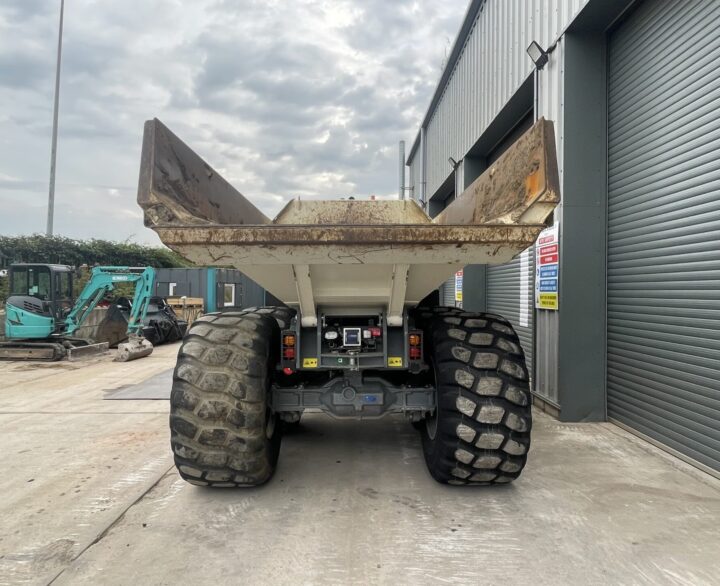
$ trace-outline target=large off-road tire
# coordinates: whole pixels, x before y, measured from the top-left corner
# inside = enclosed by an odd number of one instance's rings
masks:
[[[206,315],[195,321],[185,337],[179,352],[173,379],[170,420],[171,442],[177,468],[182,478],[193,484],[216,487],[258,486],[269,480],[274,472],[280,448],[280,424],[267,405],[272,371],[278,360],[280,328],[278,322],[287,318],[287,324],[293,312],[285,308],[255,308],[246,310]]]
[[[418,311],[416,319],[424,328],[427,354],[432,362],[437,390],[437,409],[433,417],[428,418],[421,430],[423,450],[429,473],[439,482],[451,484],[497,484],[511,482],[519,476],[525,465],[529,448],[532,419],[528,376],[523,353],[518,338],[509,322],[502,317],[490,314],[472,313],[450,308],[436,308],[430,311]]]
[[[296,311],[286,306],[263,306],[261,307],[251,307],[246,309],[245,311],[251,312],[262,315],[267,315],[275,319],[281,331],[289,328],[293,317],[294,318]]]

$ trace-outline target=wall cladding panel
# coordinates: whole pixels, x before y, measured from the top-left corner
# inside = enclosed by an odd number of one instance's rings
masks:
[[[446,84],[439,102],[431,116],[427,128],[427,193],[429,198],[443,183],[452,171],[448,163],[448,157],[461,160],[506,103],[533,70],[533,65],[526,53],[526,48],[533,39],[546,48],[554,43],[588,0],[486,0],[475,17],[475,22],[467,37],[462,51]],[[420,161],[421,157],[416,155],[413,159],[413,167]]]

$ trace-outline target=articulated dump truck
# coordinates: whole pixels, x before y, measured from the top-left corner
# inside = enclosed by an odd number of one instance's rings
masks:
[[[278,306],[209,313],[193,323],[179,351],[171,395],[171,444],[179,474],[191,484],[218,487],[260,486],[271,478],[278,460],[282,430],[298,422],[304,412],[324,412],[337,418],[367,419],[402,413],[420,432],[427,469],[435,480],[448,484],[485,485],[511,482],[521,474],[530,447],[531,397],[523,351],[511,324],[503,316],[440,306],[438,287],[467,264],[504,264],[533,244],[559,200],[558,173],[552,122],[540,120],[440,214],[431,219],[415,200],[291,200],[273,220],[262,213],[157,119],[145,124],[138,199],[147,223],[166,245],[197,265],[238,268],[283,303]]]

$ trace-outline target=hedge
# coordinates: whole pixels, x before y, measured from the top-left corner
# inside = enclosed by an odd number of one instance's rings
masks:
[[[13,263],[18,262],[72,265],[77,267],[81,265],[152,266],[156,268],[187,267],[193,265],[167,248],[145,246],[132,243],[119,243],[95,239],[82,241],[58,236],[49,237],[40,235],[14,237],[0,236],[0,259],[4,256],[7,262]]]

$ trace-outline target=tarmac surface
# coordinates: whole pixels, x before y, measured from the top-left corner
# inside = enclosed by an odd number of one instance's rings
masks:
[[[426,473],[418,434],[401,416],[366,422],[336,421],[321,415],[305,416],[299,430],[284,438],[277,475],[264,488],[240,490],[209,490],[185,484],[175,473],[170,452],[166,400],[103,400],[116,392],[156,394],[174,360],[178,345],[159,347],[150,357],[129,363],[113,363],[108,355],[82,363],[34,364],[0,363],[0,464],[0,584],[578,584],[719,584],[720,572],[720,482],[610,424],[563,424],[537,412],[529,464],[519,481],[509,486],[476,489],[441,486]]]

